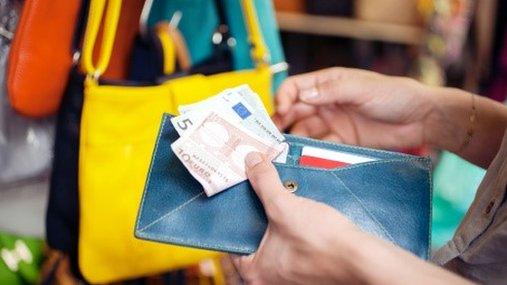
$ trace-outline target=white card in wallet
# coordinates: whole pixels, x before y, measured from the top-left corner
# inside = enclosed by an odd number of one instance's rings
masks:
[[[373,161],[377,160],[375,158],[342,152],[334,151],[320,148],[312,147],[303,147],[300,159],[299,160],[299,165],[309,166],[313,167],[324,168],[335,168],[344,167],[349,165]]]

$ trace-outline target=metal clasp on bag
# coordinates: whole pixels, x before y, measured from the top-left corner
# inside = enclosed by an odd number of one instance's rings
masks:
[[[86,78],[88,79],[86,80],[92,80],[94,82],[98,82],[99,79],[101,74],[102,74],[102,72],[98,70],[95,71],[95,72],[87,74]]]
[[[283,182],[283,187],[284,185],[285,189],[291,193],[293,193],[297,191],[298,187],[298,183],[296,181],[292,180],[287,180]]]

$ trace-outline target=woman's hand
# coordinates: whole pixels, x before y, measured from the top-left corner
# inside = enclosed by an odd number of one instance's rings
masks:
[[[291,132],[295,134],[344,143],[373,147],[392,148],[413,147],[421,145],[427,142],[429,136],[427,127],[435,111],[434,103],[429,97],[425,86],[411,79],[399,77],[391,77],[368,71],[343,68],[332,68],[319,71],[291,77],[286,80],[280,88],[276,98],[277,104],[277,112],[273,119],[282,130],[291,126]]]
[[[358,242],[363,235],[351,222],[338,212],[327,205],[299,197],[288,192],[283,186],[273,165],[258,154],[249,154],[246,161],[248,177],[259,198],[262,202],[268,218],[268,227],[257,253],[249,256],[235,257],[233,261],[243,279],[249,284],[327,284],[341,282],[348,284],[353,284],[352,264],[343,265],[352,261],[344,256],[354,256],[354,248],[346,246],[345,240],[349,238]]]
[[[324,204],[291,194],[283,186],[273,165],[257,153],[251,153],[246,158],[247,175],[266,212],[268,219],[268,226],[257,252],[248,256],[233,256],[233,262],[246,284],[395,284],[469,284],[466,280],[435,266],[425,262],[389,243],[380,240],[361,231],[344,216],[334,209]]]
[[[429,87],[408,78],[388,76],[369,71],[344,68],[332,68],[290,77],[281,86],[276,97],[277,111],[273,119],[280,129],[290,128],[291,133],[306,136],[349,144],[390,149],[395,148],[415,147],[425,144],[453,152],[481,167],[487,167],[499,149],[507,124],[507,108],[498,102],[457,89],[440,87]],[[472,121],[473,105],[476,110]],[[473,135],[469,138],[471,128]]]

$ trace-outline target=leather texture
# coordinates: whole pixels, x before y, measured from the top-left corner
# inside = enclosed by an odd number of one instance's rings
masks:
[[[132,233],[152,150],[155,143],[160,116],[165,112],[175,112],[178,105],[197,102],[239,82],[249,84],[254,90],[266,92],[270,87],[269,70],[248,71],[228,73],[209,76],[196,75],[175,79],[158,86],[142,87],[99,85],[91,81],[85,81],[84,105],[81,120],[81,133],[79,151],[79,192],[80,214],[79,237],[79,266],[86,279],[92,283],[102,283],[148,275],[186,266],[216,255],[216,253],[196,251],[187,248],[167,246],[135,239]],[[269,97],[265,96],[265,105],[269,104]]]
[[[84,85],[84,100],[81,118],[79,153],[79,195],[80,211],[78,248],[79,256],[79,266],[84,277],[91,283],[104,283],[144,276],[184,267],[210,257],[218,256],[217,252],[199,250],[185,247],[164,245],[135,239],[133,230],[150,159],[150,154],[155,144],[160,116],[165,112],[175,112],[178,105],[197,102],[232,86],[248,83],[261,97],[268,110],[272,110],[271,93],[271,74],[267,65],[260,64],[254,69],[216,74],[211,76],[195,75],[170,80],[159,85],[147,86],[128,86],[104,84],[97,79],[108,67],[114,42],[119,14],[122,4],[122,0],[92,0],[83,45],[82,66],[87,74]],[[95,61],[92,56],[103,15],[104,17],[104,28],[100,54]],[[252,50],[259,50],[263,44],[262,39],[258,37],[253,39],[257,44]],[[244,13],[254,13],[253,9],[246,9]]]
[[[329,143],[296,136],[286,135],[290,148],[288,159],[285,164],[274,163],[282,181],[295,181],[298,186],[295,195],[319,201],[329,205],[343,213],[363,230],[393,243],[409,251],[422,258],[427,259],[430,245],[431,195],[430,160],[425,158],[390,152]],[[136,225],[135,234],[138,238],[166,243],[241,254],[249,254],[256,250],[265,231],[267,222],[262,205],[247,181],[234,186],[223,192],[211,197],[205,195],[200,185],[188,172],[171,150],[170,144],[179,137],[169,120],[172,115],[164,114],[147,179]],[[303,146],[311,146],[377,158],[377,161],[353,165],[348,167],[329,170],[299,166],[297,162]]]
[[[81,5],[81,0],[27,0],[24,5],[20,19],[11,47],[7,76],[7,86],[10,102],[14,109],[25,115],[33,117],[41,117],[53,114],[57,111],[66,85],[68,75],[72,67],[73,37],[76,23]]]
[[[48,244],[51,248],[59,250],[65,253],[69,256],[70,260],[71,269],[75,275],[80,276],[77,264],[78,231],[79,219],[78,186],[78,167],[79,155],[78,157],[81,116],[83,101],[83,85],[85,76],[79,73],[77,68],[72,68],[66,89],[62,100],[57,119],[55,142],[52,170],[49,191],[49,198],[46,213],[46,239]]]

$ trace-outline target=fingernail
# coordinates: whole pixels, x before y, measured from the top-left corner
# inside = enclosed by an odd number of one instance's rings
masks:
[[[263,161],[263,158],[260,153],[256,152],[250,152],[245,158],[245,163],[248,168],[252,168],[254,167]]]
[[[314,101],[318,98],[320,97],[320,93],[318,92],[317,88],[313,88],[309,90],[302,90],[300,94],[300,99],[304,101]]]

